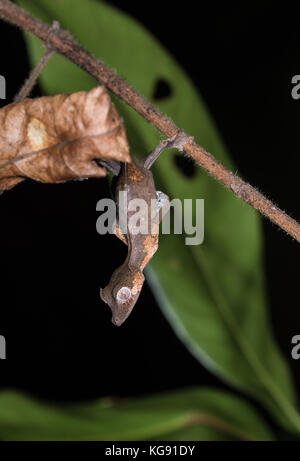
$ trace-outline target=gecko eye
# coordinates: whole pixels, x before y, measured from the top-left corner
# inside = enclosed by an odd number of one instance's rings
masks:
[[[131,295],[131,290],[127,287],[121,287],[117,293],[117,298],[118,302],[123,303],[127,302],[130,299]]]

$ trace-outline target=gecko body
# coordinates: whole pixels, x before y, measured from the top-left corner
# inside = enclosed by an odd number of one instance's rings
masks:
[[[145,167],[143,159],[138,159],[132,156],[132,163],[127,163],[122,165],[120,173],[117,179],[116,194],[116,201],[118,205],[119,191],[127,191],[127,203],[134,199],[143,199],[147,205],[145,211],[149,216],[143,216],[148,224],[148,233],[136,233],[128,227],[126,235],[122,234],[117,224],[115,231],[116,236],[128,245],[128,253],[126,259],[123,264],[114,271],[108,285],[104,288],[100,290],[100,295],[103,301],[107,303],[111,309],[112,313],[112,321],[115,325],[119,326],[127,319],[136,303],[143,286],[145,278],[143,272],[144,268],[158,249],[158,238],[159,212],[162,207],[166,210],[168,202],[168,197],[161,192],[156,191],[152,173],[149,169]],[[156,215],[151,217],[151,206],[154,200],[156,203]],[[127,220],[135,213],[133,211],[127,211]]]

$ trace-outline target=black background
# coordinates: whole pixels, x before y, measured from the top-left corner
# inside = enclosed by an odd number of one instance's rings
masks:
[[[212,385],[224,388],[223,384],[211,375],[192,357],[177,339],[161,313],[147,285],[132,315],[120,329],[110,323],[110,309],[99,300],[99,287],[106,284],[112,271],[124,259],[125,249],[113,236],[100,237],[95,232],[96,202],[109,193],[106,180],[92,180],[59,185],[43,185],[28,180],[1,196],[0,261],[0,331],[7,339],[7,361],[1,361],[0,386],[19,388],[50,400],[77,400],[109,395],[122,396],[135,395],[192,385]],[[114,5],[127,12],[144,24],[178,60],[196,84],[212,114],[240,174],[296,219],[300,220],[298,199],[299,181],[298,159],[300,143],[298,133],[300,102],[291,98],[291,76],[300,73],[299,52],[300,34],[295,11],[287,2],[276,7],[272,2],[217,3],[213,2],[185,2],[183,7],[171,2],[133,2],[111,1]],[[291,337],[300,333],[299,276],[298,268],[299,244],[264,219],[265,263],[269,303],[275,336],[286,359],[289,363],[300,392],[300,363],[291,359]],[[21,32],[2,22],[0,27],[1,47],[0,73],[7,78],[7,100],[1,104],[10,102],[29,72],[28,58]],[[38,85],[32,96],[41,95]]]

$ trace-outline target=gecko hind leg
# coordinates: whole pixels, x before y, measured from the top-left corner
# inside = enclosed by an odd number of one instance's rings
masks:
[[[185,144],[193,142],[194,138],[186,135],[183,130],[179,130],[174,136],[168,139],[162,140],[150,154],[146,158],[144,164],[144,168],[150,169],[153,164],[157,159],[164,149],[169,148],[176,148],[182,152]]]

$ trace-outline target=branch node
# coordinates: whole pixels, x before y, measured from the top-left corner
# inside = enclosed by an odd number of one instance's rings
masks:
[[[57,32],[59,29],[60,31],[60,25],[59,21],[55,20],[54,20],[51,27],[50,28],[46,39],[42,45],[41,44],[41,48],[46,48],[47,52],[48,51],[56,52],[56,50],[52,47],[50,42],[51,38],[51,36]]]
[[[185,144],[191,144],[195,141],[193,136],[189,136],[185,134],[184,130],[180,129],[179,129],[175,135],[167,140],[166,139],[167,144],[166,147],[169,148],[176,148],[181,152],[183,152]]]

